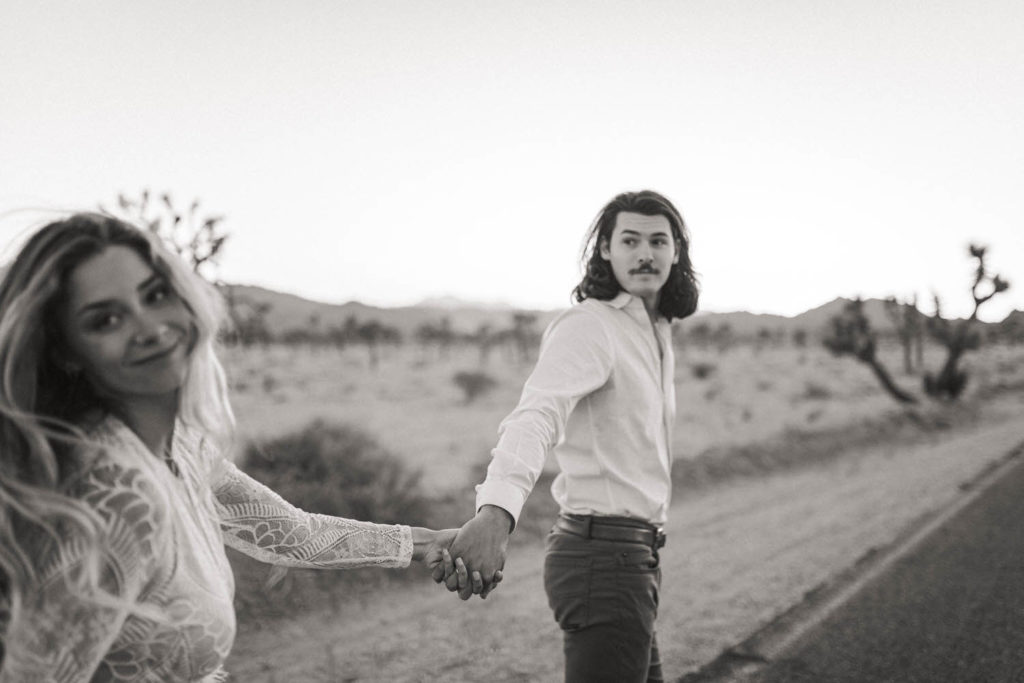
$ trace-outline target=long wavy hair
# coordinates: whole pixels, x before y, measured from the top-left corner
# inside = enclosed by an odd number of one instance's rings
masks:
[[[573,290],[573,296],[577,303],[589,298],[609,300],[615,297],[623,288],[616,278],[610,263],[601,257],[600,249],[601,243],[609,243],[619,214],[625,211],[649,216],[662,215],[669,221],[676,246],[679,251],[679,259],[671,268],[668,278],[660,293],[658,311],[668,319],[684,318],[696,312],[699,294],[699,285],[689,255],[689,236],[684,220],[671,201],[659,193],[649,190],[625,192],[618,195],[604,206],[593,221],[585,239],[580,263],[584,272],[582,280]]]
[[[215,353],[216,336],[225,314],[219,293],[166,248],[154,235],[113,216],[81,212],[43,226],[27,240],[0,283],[0,598],[6,595],[12,612],[17,610],[24,591],[38,580],[28,548],[36,547],[41,533],[57,539],[61,529],[82,537],[88,549],[86,566],[80,576],[82,595],[99,595],[100,557],[104,541],[101,520],[88,504],[67,494],[68,482],[81,473],[95,447],[90,445],[83,419],[87,414],[112,410],[83,374],[69,371],[58,316],[72,270],[112,245],[130,248],[164,278],[190,311],[196,335],[189,355],[187,375],[180,394],[179,419],[226,448],[233,432],[234,420],[228,400],[224,373]]]

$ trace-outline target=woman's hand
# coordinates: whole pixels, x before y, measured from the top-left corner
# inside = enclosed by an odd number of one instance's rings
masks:
[[[413,550],[412,561],[422,562],[432,570],[438,566],[443,566],[444,561],[443,551],[447,550],[458,533],[458,529],[433,530],[421,527],[412,527]],[[454,564],[449,568],[454,571]],[[452,562],[449,557],[448,562]]]

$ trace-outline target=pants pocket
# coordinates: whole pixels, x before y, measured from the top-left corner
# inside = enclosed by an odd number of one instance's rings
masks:
[[[590,623],[590,589],[592,574],[590,563],[586,558],[580,558],[578,554],[563,554],[556,552],[549,552],[545,558],[544,571],[544,583],[549,605],[560,628],[565,631],[576,631],[586,628]]]
[[[622,566],[628,568],[649,571],[653,571],[659,569],[660,565],[660,557],[656,550],[649,548],[642,547],[635,550],[623,551],[619,553],[619,561]]]

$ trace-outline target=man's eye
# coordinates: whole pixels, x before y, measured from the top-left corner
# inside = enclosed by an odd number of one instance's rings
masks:
[[[636,244],[636,239],[634,238],[623,238],[623,243],[628,246],[632,246]]]

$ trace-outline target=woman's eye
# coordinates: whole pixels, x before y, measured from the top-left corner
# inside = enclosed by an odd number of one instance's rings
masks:
[[[152,289],[149,293],[147,298],[150,303],[158,303],[171,297],[172,292],[167,285],[161,285]]]
[[[112,313],[99,316],[93,319],[90,324],[90,328],[95,331],[104,331],[116,328],[121,323],[121,316],[117,314]]]

